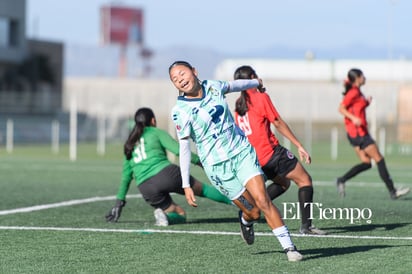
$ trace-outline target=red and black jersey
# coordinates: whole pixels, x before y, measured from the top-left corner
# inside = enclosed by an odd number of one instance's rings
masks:
[[[345,117],[344,119],[345,127],[347,132],[350,137],[365,136],[368,132],[368,127],[366,117],[366,112],[365,110],[369,103],[362,93],[359,88],[354,86],[345,95],[341,103],[348,111],[357,117],[361,119],[361,126],[356,126],[349,118]]]
[[[280,143],[271,129],[271,123],[280,117],[268,94],[259,92],[257,89],[246,90],[250,100],[248,104],[248,111],[243,117],[235,113],[235,117],[236,123],[243,131],[256,151],[260,165],[263,166],[269,161],[274,152],[274,148]]]

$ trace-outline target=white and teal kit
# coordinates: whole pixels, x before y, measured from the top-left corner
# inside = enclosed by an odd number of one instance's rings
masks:
[[[201,84],[203,94],[202,98],[187,98],[183,96],[178,97],[177,102],[172,111],[172,118],[175,124],[178,137],[180,141],[180,149],[184,150],[190,147],[186,138],[190,137],[196,145],[198,154],[201,162],[205,169],[206,173],[211,181],[215,185],[227,180],[221,178],[224,174],[211,174],[212,170],[209,167],[220,165],[227,165],[227,162],[243,152],[247,151],[252,157],[254,163],[256,156],[254,151],[241,129],[237,127],[224,96],[228,92],[245,90],[249,88],[257,87],[259,83],[257,79],[252,80],[220,81],[205,80]],[[182,171],[183,187],[187,187],[190,162],[190,158],[184,157],[189,152],[185,151],[180,151],[180,166]],[[232,199],[236,194],[229,190],[225,191],[221,188],[217,188],[224,194]],[[259,165],[255,167],[248,171],[256,177],[256,173],[261,173]],[[242,180],[241,178],[232,178],[230,181]],[[242,185],[247,178],[243,178],[242,182],[235,182]],[[235,166],[230,169],[236,169]]]

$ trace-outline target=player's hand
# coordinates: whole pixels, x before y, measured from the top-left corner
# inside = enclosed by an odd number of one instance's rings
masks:
[[[298,153],[301,161],[303,161],[307,164],[310,164],[311,162],[311,158],[309,154],[303,147],[299,147],[298,149]]]
[[[353,124],[356,126],[361,126],[362,122],[362,120],[358,117],[354,117],[352,120]]]
[[[263,93],[264,91],[265,93],[266,89],[263,85],[263,80],[260,78],[258,78],[259,84],[258,88],[257,86],[258,91]]]
[[[187,202],[190,206],[197,207],[196,199],[192,188],[190,187],[186,187],[188,188],[184,188],[185,195]]]
[[[125,205],[126,203],[126,201],[117,199],[116,202],[115,206],[111,209],[105,217],[107,222],[117,222],[121,215],[122,209]]]

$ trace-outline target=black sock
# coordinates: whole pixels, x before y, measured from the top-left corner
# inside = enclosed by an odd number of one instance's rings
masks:
[[[385,160],[382,157],[382,160],[377,163],[379,174],[381,178],[385,183],[387,188],[390,192],[394,192],[395,190],[393,182],[390,176],[386,166]]]
[[[362,163],[352,167],[350,170],[341,177],[338,178],[338,181],[342,183],[343,183],[357,175],[362,172],[371,168],[371,163]]]
[[[311,203],[313,202],[313,187],[311,186],[304,186],[306,187],[299,188],[298,195],[299,202],[300,206],[300,210],[302,215],[301,217],[302,227],[307,228],[308,228],[312,225],[312,221],[310,218]],[[310,203],[308,204],[305,207],[305,203]]]
[[[274,183],[272,183],[267,187],[267,191],[271,200],[275,199],[276,198],[282,194],[286,191],[282,186]]]

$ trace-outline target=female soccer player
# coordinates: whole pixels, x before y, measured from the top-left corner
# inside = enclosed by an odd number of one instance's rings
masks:
[[[183,186],[187,202],[192,206],[195,202],[193,191],[189,183],[190,157],[190,148],[189,137],[194,141],[203,167],[212,184],[222,193],[228,197],[241,209],[239,217],[243,239],[249,244],[253,244],[254,238],[253,221],[259,219],[261,210],[263,212],[268,225],[276,236],[286,253],[289,261],[300,261],[303,257],[296,249],[290,237],[289,232],[282,219],[278,210],[272,203],[266,191],[261,169],[257,160],[255,151],[242,132],[236,125],[224,97],[225,93],[261,86],[261,79],[230,81],[232,82],[206,80],[200,81],[197,76],[197,70],[186,61],[175,61],[169,68],[169,75],[172,82],[180,94],[172,111],[172,117],[176,127],[180,146],[180,164]]]
[[[126,203],[125,198],[132,180],[134,178],[137,185],[146,202],[155,208],[154,214],[157,226],[165,226],[175,223],[184,223],[186,220],[186,215],[184,209],[173,201],[170,195],[173,192],[183,195],[182,180],[179,167],[169,162],[167,157],[166,150],[178,155],[179,151],[178,143],[166,132],[160,129],[156,128],[156,120],[153,111],[149,108],[139,108],[135,114],[135,125],[127,140],[124,145],[124,153],[123,168],[120,186],[117,195],[117,200],[115,205],[106,216],[107,222],[117,222]],[[232,204],[231,200],[224,196],[212,186],[200,182],[191,176],[188,176],[188,183],[193,189],[195,194],[221,203]],[[188,156],[190,161],[194,164],[200,164],[198,155],[192,153]],[[196,207],[198,204],[191,204]]]
[[[313,193],[312,178],[301,164],[291,152],[279,144],[278,140],[270,128],[272,123],[278,132],[284,136],[296,146],[301,160],[304,159],[307,164],[311,164],[311,157],[298,140],[293,133],[286,122],[282,119],[272,102],[268,94],[260,91],[256,87],[242,91],[240,96],[237,100],[235,110],[236,122],[243,131],[256,151],[262,169],[268,179],[274,182],[266,188],[272,200],[284,193],[288,188],[292,179],[299,187],[298,197],[300,206],[301,218],[301,224],[300,233],[305,234],[312,234],[323,235],[327,233],[312,226],[311,211],[311,204],[313,201]],[[235,70],[234,79],[257,79],[258,77],[254,69],[250,66],[241,66]]]
[[[343,93],[344,97],[339,106],[339,111],[344,117],[345,126],[349,142],[353,147],[357,155],[362,162],[354,166],[346,173],[342,176],[337,178],[337,184],[338,192],[341,197],[345,197],[345,182],[362,172],[371,168],[372,158],[377,165],[380,177],[384,182],[392,199],[396,199],[407,194],[411,190],[408,188],[400,189],[396,189],[390,176],[384,159],[372,137],[369,135],[366,117],[366,108],[370,103],[372,99],[371,97],[366,98],[359,88],[366,83],[366,78],[360,69],[354,68],[348,71],[347,78],[344,85],[345,89]]]

